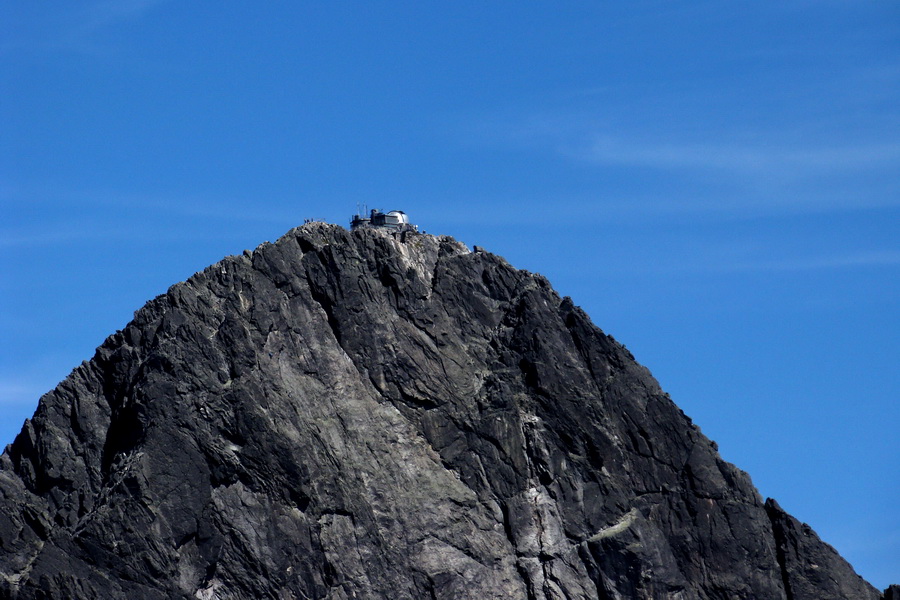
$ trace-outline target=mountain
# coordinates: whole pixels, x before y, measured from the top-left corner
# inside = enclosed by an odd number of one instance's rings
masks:
[[[164,598],[617,599],[881,599],[881,595],[806,526],[759,496],[747,475],[719,457],[717,450],[624,347],[598,329],[569,298],[560,298],[542,276],[515,269],[500,257],[443,237],[310,223],[243,255],[228,257],[151,301],[42,401],[0,460],[0,590],[8,598]]]

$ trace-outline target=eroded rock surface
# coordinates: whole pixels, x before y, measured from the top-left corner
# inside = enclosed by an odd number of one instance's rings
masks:
[[[308,224],[241,256],[228,257],[150,302],[41,402],[38,410],[0,460],[0,589],[8,598],[322,598],[721,599],[882,598],[843,559],[774,503],[764,504],[746,474],[729,464],[622,346],[596,328],[568,298],[560,298],[543,277],[514,269],[499,256],[469,250],[450,238]]]

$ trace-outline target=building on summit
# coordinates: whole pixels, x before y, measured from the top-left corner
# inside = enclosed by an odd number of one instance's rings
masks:
[[[409,222],[409,217],[402,211],[398,210],[394,210],[384,213],[376,209],[372,209],[369,216],[365,217],[360,214],[353,215],[351,222],[351,230],[366,227],[371,227],[387,229],[398,232],[418,231],[418,227]]]

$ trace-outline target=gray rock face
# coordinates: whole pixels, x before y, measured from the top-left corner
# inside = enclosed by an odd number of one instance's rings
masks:
[[[771,502],[764,505],[746,474],[729,464],[624,348],[597,328],[568,298],[560,299],[543,277],[514,269],[498,256],[469,250],[450,238],[308,224],[251,253],[225,259],[151,301],[40,403],[38,410],[0,460],[0,590],[9,598],[171,598],[610,599],[881,599],[828,545]]]

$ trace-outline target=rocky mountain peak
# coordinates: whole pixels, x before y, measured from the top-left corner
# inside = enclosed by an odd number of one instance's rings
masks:
[[[677,408],[644,367],[541,276],[515,269],[498,255],[470,250],[450,237],[309,223],[242,255],[227,257],[150,302],[47,396],[0,461],[0,589],[9,598],[312,598],[733,599],[882,598],[835,551],[771,500],[763,503],[746,474],[720,458],[714,444]]]

